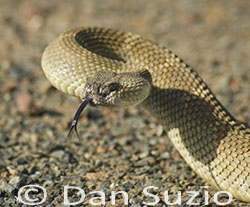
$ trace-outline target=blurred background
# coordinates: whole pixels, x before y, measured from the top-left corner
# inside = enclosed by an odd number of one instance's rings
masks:
[[[202,193],[196,202],[204,202],[203,187],[205,183],[194,174],[171,144],[160,125],[149,114],[139,107],[132,107],[126,110],[114,111],[107,109],[101,111],[88,107],[82,116],[79,125],[80,141],[73,133],[70,139],[66,137],[73,116],[81,101],[54,89],[46,79],[41,69],[40,62],[43,49],[61,33],[69,29],[80,26],[98,26],[124,30],[138,34],[170,49],[196,70],[209,86],[226,108],[239,120],[250,124],[250,1],[224,0],[218,1],[182,0],[159,0],[155,1],[145,0],[128,0],[124,1],[114,0],[76,0],[72,1],[48,0],[39,1],[25,0],[0,0],[0,190],[0,206],[20,206],[15,197],[20,187],[27,184],[39,184],[47,188],[50,199],[45,206],[57,206],[63,202],[62,191],[63,185],[69,184],[76,185],[88,191],[95,190],[102,190],[107,194],[107,207],[109,203],[110,190],[124,190],[130,193],[130,206],[141,206],[142,200],[147,200],[142,193],[143,187],[153,185],[160,188],[155,193],[161,197],[164,190],[169,190],[173,199],[180,189],[183,193],[183,201],[188,199],[187,190],[197,190]],[[233,205],[246,205],[235,200]],[[216,192],[209,188],[211,194]],[[162,202],[156,206],[164,206]]]

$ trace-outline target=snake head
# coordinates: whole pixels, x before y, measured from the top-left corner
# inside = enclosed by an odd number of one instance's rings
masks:
[[[119,73],[119,74],[109,71],[99,71],[92,77],[87,78],[86,82],[81,98],[83,101],[75,114],[68,136],[69,136],[73,129],[74,129],[78,137],[77,126],[78,120],[81,113],[83,111],[87,104],[97,107],[101,107],[122,108],[141,103],[147,98],[150,92],[152,79],[150,73],[146,70],[141,71],[129,73]]]
[[[149,94],[151,86],[151,76],[147,70],[142,70],[142,71],[130,73],[119,73],[119,74],[109,71],[99,71],[92,77],[87,78],[86,82],[81,98],[84,100],[89,97],[92,101],[90,103],[92,106],[99,107],[124,108],[129,106],[138,104],[142,102],[146,99]]]

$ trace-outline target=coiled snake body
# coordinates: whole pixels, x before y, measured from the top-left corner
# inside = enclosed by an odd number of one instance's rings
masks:
[[[98,106],[123,107],[133,104],[141,104],[154,115],[164,127],[169,137],[179,152],[191,168],[206,181],[217,189],[230,192],[235,198],[250,203],[250,128],[233,118],[219,102],[204,82],[193,69],[186,64],[178,57],[170,51],[136,35],[110,29],[98,28],[77,28],[64,33],[46,48],[42,57],[42,67],[49,81],[58,89],[66,93],[85,99],[90,97],[92,105]]]

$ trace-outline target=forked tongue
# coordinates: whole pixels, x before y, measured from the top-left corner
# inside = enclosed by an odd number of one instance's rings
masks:
[[[92,98],[87,97],[81,104],[77,111],[76,112],[73,120],[71,126],[70,130],[67,136],[68,137],[69,137],[73,129],[74,129],[76,133],[78,138],[80,138],[77,130],[77,126],[78,120],[80,116],[81,113],[87,105],[88,103],[92,101]]]

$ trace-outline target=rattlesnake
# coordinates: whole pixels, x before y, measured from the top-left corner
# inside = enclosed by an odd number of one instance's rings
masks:
[[[89,102],[94,106],[116,107],[120,108],[135,104],[140,104],[148,110],[164,127],[169,138],[190,167],[202,178],[217,189],[230,192],[235,198],[250,203],[250,128],[236,120],[219,102],[208,87],[195,71],[172,52],[137,35],[116,30],[101,28],[78,28],[66,32],[61,35],[46,48],[42,57],[42,67],[47,78],[56,88],[68,94],[79,97],[84,100],[82,105],[75,117],[72,127],[76,129],[77,120],[81,111]]]

